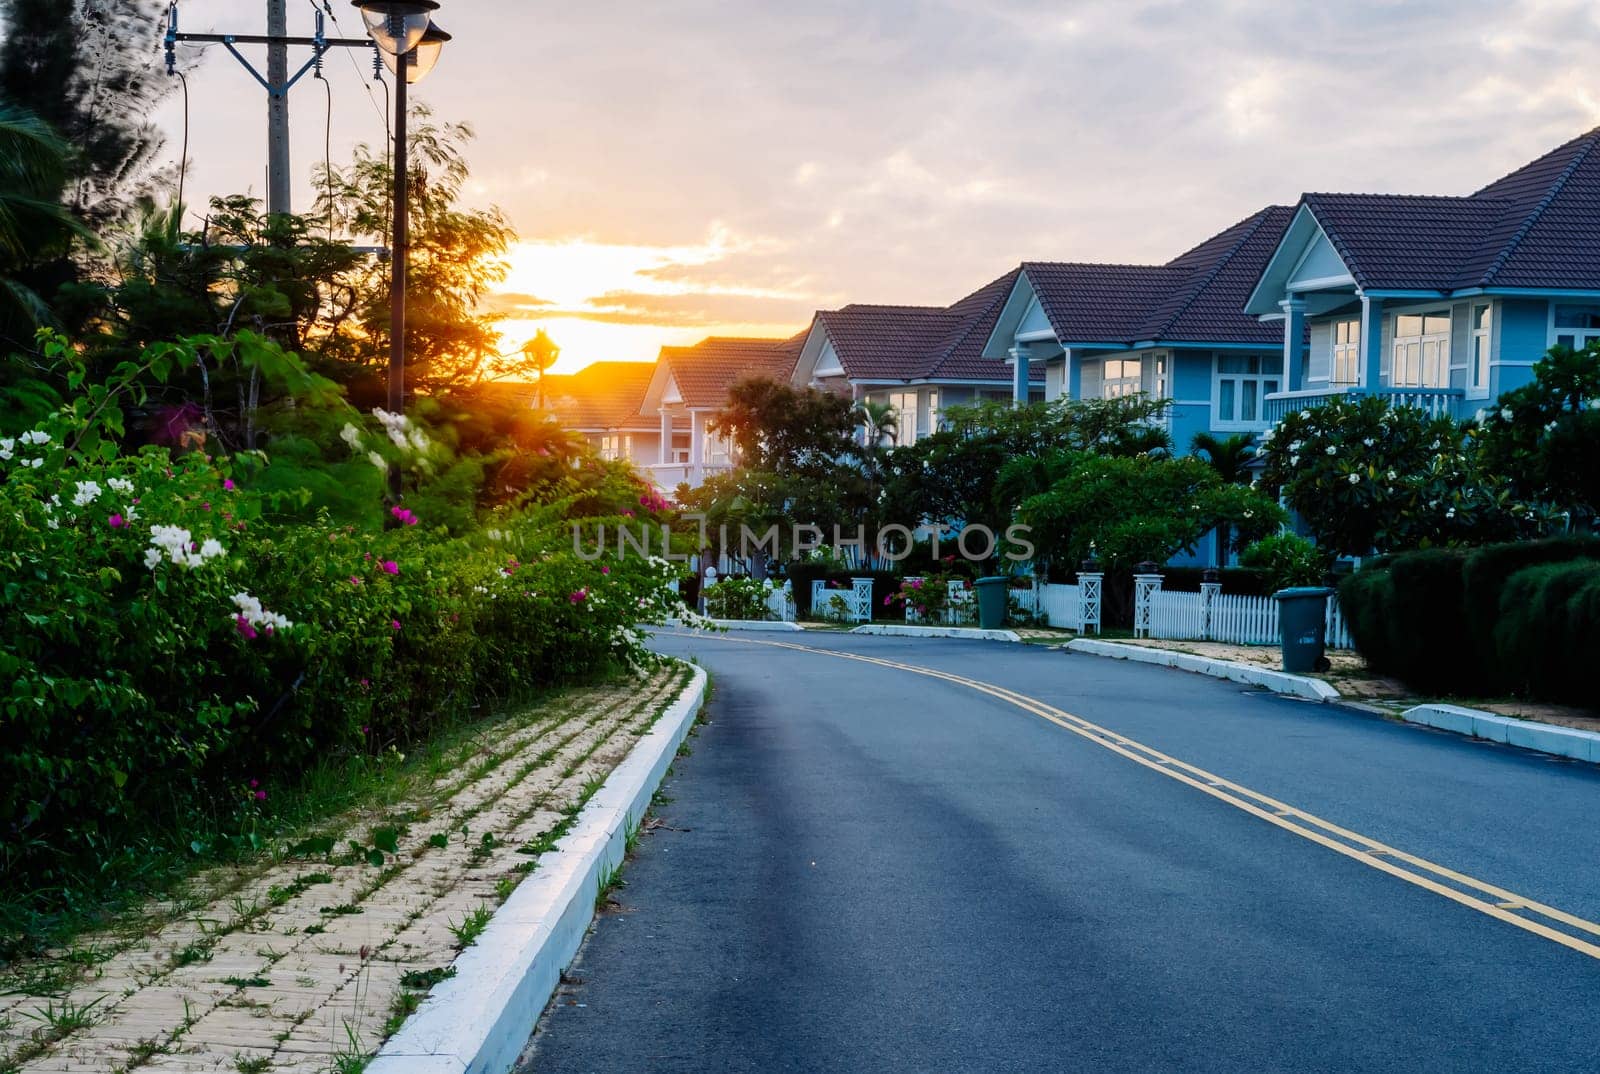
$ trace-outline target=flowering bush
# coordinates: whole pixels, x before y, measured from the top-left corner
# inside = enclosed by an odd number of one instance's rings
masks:
[[[129,818],[178,814],[259,776],[289,777],[324,751],[368,749],[415,740],[439,726],[542,687],[647,658],[631,625],[668,614],[670,567],[660,558],[581,560],[572,549],[566,504],[503,511],[490,529],[455,538],[403,508],[388,531],[289,521],[273,513],[274,496],[235,485],[226,463],[156,447],[123,457],[65,411],[41,428],[0,442],[0,707],[7,747],[0,759],[0,814],[8,873],[39,879],[57,864],[114,847]]]
[[[884,607],[899,606],[906,610],[908,619],[915,617],[923,621],[939,622],[944,620],[952,610],[951,589],[952,576],[941,572],[937,572],[919,577],[910,577],[902,580],[899,589],[883,600]],[[970,601],[962,606],[964,610],[970,611]]]
[[[713,618],[740,620],[760,620],[774,618],[767,601],[779,587],[770,579],[762,581],[748,578],[725,578],[705,588],[706,614]]]
[[[1538,529],[1539,513],[1516,497],[1508,481],[1485,473],[1469,452],[1466,432],[1449,417],[1430,417],[1415,407],[1390,407],[1382,397],[1368,396],[1353,400],[1341,398],[1311,409],[1293,412],[1264,436],[1260,454],[1266,463],[1261,486],[1283,498],[1308,526],[1320,547],[1332,554],[1363,556],[1375,550],[1389,552],[1443,545],[1476,544],[1528,535]]]

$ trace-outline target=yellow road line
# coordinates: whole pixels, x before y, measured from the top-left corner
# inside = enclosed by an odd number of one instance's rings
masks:
[[[1600,938],[1600,924],[1552,907],[1382,843],[1212,773],[1032,697],[992,684],[936,669],[871,656],[792,643],[713,635],[678,633],[682,636],[780,648],[862,662],[933,678],[981,692],[1040,717],[1129,760],[1339,854],[1479,912],[1600,961],[1600,946],[1513,912],[1513,908],[1526,911]],[[1444,879],[1470,891],[1446,886]],[[1469,892],[1486,895],[1495,901],[1486,901]]]

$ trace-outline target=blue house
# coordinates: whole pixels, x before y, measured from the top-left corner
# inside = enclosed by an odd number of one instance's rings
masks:
[[[1595,129],[1467,197],[1336,194],[1304,194],[1243,308],[1264,323],[1277,322],[1282,339],[1276,386],[1266,395],[1266,420],[1337,395],[1380,394],[1399,404],[1464,418],[1531,378],[1531,366],[1555,343],[1580,348],[1600,333],[1600,131]]]
[[[1178,451],[1185,451],[1195,432],[1256,433],[1269,426],[1266,398],[1282,391],[1282,328],[1245,313],[1245,304],[1295,214],[1291,207],[1270,205],[1161,266],[1059,262],[1024,262],[982,351],[984,357],[1009,361],[1017,384],[1027,383],[1032,371],[1043,365],[1047,398],[1093,399],[1141,393],[1174,401],[1164,421]]]

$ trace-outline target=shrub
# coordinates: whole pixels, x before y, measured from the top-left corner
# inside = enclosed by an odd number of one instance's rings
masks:
[[[1242,565],[1263,571],[1271,591],[1292,587],[1321,585],[1327,574],[1327,557],[1318,552],[1313,543],[1299,536],[1285,533],[1266,537],[1245,549],[1240,560]]]
[[[1471,662],[1462,658],[1472,650],[1463,612],[1463,569],[1466,553],[1455,550],[1432,549],[1397,555],[1384,565],[1358,570],[1340,585],[1340,601],[1357,648],[1373,669],[1395,675],[1417,689],[1440,693],[1472,688],[1476,683]]]
[[[772,580],[760,581],[748,578],[725,578],[705,588],[706,612],[709,617],[739,620],[760,620],[772,618],[767,600],[778,587]]]
[[[1502,592],[1499,619],[1493,631],[1500,672],[1517,692],[1548,700],[1593,704],[1592,677],[1596,641],[1600,636],[1600,561],[1585,559],[1526,567],[1510,577]]]
[[[1266,572],[1254,567],[1229,567],[1216,570],[1223,593],[1232,595],[1259,596],[1269,595],[1275,591]],[[1174,592],[1199,592],[1201,583],[1208,568],[1167,566],[1162,568],[1164,590]]]
[[[1476,666],[1484,672],[1486,689],[1504,691],[1514,688],[1515,682],[1498,674],[1500,663],[1500,649],[1495,639],[1497,624],[1500,620],[1503,593],[1509,579],[1518,572],[1536,565],[1568,562],[1577,559],[1600,559],[1600,539],[1589,537],[1565,537],[1544,540],[1490,545],[1477,550],[1469,557],[1464,570],[1464,614],[1473,645]]]

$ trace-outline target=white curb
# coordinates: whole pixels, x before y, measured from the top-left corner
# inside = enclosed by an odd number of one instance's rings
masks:
[[[639,823],[703,702],[708,676],[696,666],[690,684],[616,768],[582,810],[572,830],[538,860],[538,868],[513,891],[476,942],[455,960],[456,975],[435,987],[418,1012],[405,1023],[366,1068],[368,1074],[504,1074],[513,1068],[560,977],[580,948],[591,920],[602,875],[623,860],[628,832]]]
[[[1337,701],[1342,698],[1336,689],[1319,679],[1276,671],[1257,666],[1208,658],[1167,649],[1087,639],[1075,639],[1064,647],[1071,651],[1166,666],[1261,687],[1274,692],[1321,702]]]
[[[799,624],[793,622],[777,621],[753,620],[708,619],[704,621],[716,627],[731,630],[769,631],[790,632],[804,630]],[[685,629],[693,629],[693,627],[675,619],[668,619],[665,625]]]
[[[1538,723],[1448,704],[1426,704],[1406,710],[1401,716],[1406,721],[1549,754],[1600,764],[1600,733]]]
[[[954,638],[1014,642],[1020,642],[1022,638],[1013,631],[1001,629],[995,630],[948,626],[923,626],[888,624],[865,624],[848,631],[853,634]]]

